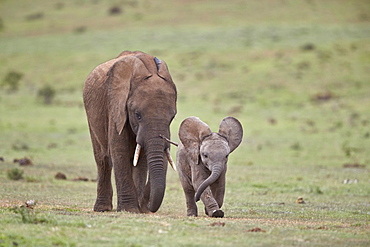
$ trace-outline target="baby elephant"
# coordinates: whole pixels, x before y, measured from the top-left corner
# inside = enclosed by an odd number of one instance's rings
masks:
[[[227,117],[223,119],[220,125],[218,134],[210,130],[209,126],[196,117],[188,117],[180,124],[179,135],[180,141],[177,153],[177,167],[181,183],[186,197],[187,211],[187,216],[198,216],[198,212],[196,203],[200,198],[205,206],[205,213],[212,217],[224,217],[224,212],[220,209],[223,204],[225,189],[225,178],[227,167],[228,155],[238,147],[242,140],[243,132],[241,123],[236,119],[232,117]]]

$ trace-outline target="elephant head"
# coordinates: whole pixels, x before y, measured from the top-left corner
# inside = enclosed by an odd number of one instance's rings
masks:
[[[206,188],[217,180],[223,172],[226,172],[227,167],[228,155],[236,149],[242,141],[243,131],[242,127],[239,121],[232,117],[227,117],[223,119],[220,125],[218,133],[212,133],[209,126],[196,117],[189,117],[182,122],[179,132],[179,137],[182,143],[189,153],[194,164],[200,165],[202,164],[212,172],[209,177],[201,183],[195,194],[195,201],[199,201],[201,195]]]
[[[101,156],[108,156],[115,170],[118,199],[118,210],[139,211],[134,208],[140,207],[141,212],[143,207],[153,212],[157,211],[161,204],[164,196],[166,182],[167,160],[171,161],[169,154],[169,143],[165,142],[160,136],[170,138],[170,124],[176,113],[177,92],[165,62],[142,52],[133,52],[127,51],[122,53],[116,58],[100,65],[89,75],[84,88],[84,99],[94,150],[95,157],[99,168],[99,163],[103,162]],[[140,198],[131,203],[128,198],[136,198],[145,193],[146,206],[138,205]],[[138,168],[129,167],[128,163],[138,164]],[[100,197],[104,192],[99,193],[99,183],[97,205]],[[144,153],[143,158],[139,159],[140,151]],[[108,183],[102,177],[102,184]],[[120,206],[121,202],[130,206]],[[133,173],[140,169],[139,175]],[[144,182],[149,178],[146,187]],[[135,145],[137,150],[134,155]],[[107,169],[102,169],[105,174]]]

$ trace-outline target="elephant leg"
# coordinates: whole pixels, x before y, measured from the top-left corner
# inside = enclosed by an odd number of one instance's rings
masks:
[[[191,185],[191,183],[186,182],[186,184],[184,183],[182,183],[184,192],[185,194],[187,210],[187,216],[198,216],[198,209],[194,199],[195,194],[195,190],[194,189]]]
[[[97,184],[98,182],[97,189],[97,198],[94,207],[94,211],[100,212],[107,211],[111,211],[113,206],[112,205],[112,201],[113,191],[111,181],[111,171],[112,169],[109,163],[109,159],[106,155],[104,158],[100,159],[96,157],[97,167],[98,173]]]
[[[205,206],[205,212],[208,216],[213,217],[223,217],[224,215],[223,211],[220,208],[217,202],[213,196],[212,193],[211,189],[209,187],[205,189],[201,196],[201,199],[203,203]]]
[[[191,177],[183,171],[180,169],[178,169],[179,176],[182,186],[185,195],[187,210],[187,216],[198,216],[198,211],[197,206],[194,199],[195,193],[195,191],[193,187]]]
[[[137,213],[140,213],[137,197],[137,194],[134,182],[131,176],[132,171],[130,166],[132,166],[129,159],[124,159],[124,157],[114,157],[118,155],[112,155],[112,159],[113,163],[115,179],[117,192],[117,211],[125,211]]]
[[[135,190],[135,188],[132,181],[122,179],[120,173],[116,173],[117,175],[115,176],[117,182],[117,177],[120,177],[117,184],[116,183],[117,191],[117,211],[125,211],[135,213],[140,213],[140,211]]]
[[[209,187],[206,188],[201,195],[200,199],[201,199],[205,207],[205,212],[208,216],[213,217],[223,217],[224,215],[223,211],[220,208],[218,203],[215,199],[209,185]],[[202,181],[198,179],[194,184],[195,191],[197,191],[200,186],[202,183]]]
[[[97,198],[94,207],[94,211],[102,212],[105,211],[111,211],[113,207],[112,202],[113,190],[111,180],[111,174],[112,168],[109,157],[106,154],[106,149],[104,149],[105,144],[106,145],[104,137],[96,135],[90,126],[91,140],[92,138],[92,144],[94,152],[94,156],[97,166]]]
[[[194,189],[189,187],[184,188],[183,186],[183,189],[185,194],[187,210],[187,216],[198,216],[198,209],[194,199],[195,193]]]
[[[117,211],[125,211],[137,213],[140,213],[138,202],[137,193],[136,188],[132,176],[133,170],[132,159],[136,142],[132,141],[132,137],[130,135],[127,131],[123,131],[120,136],[116,134],[111,136],[110,149],[110,153],[112,161],[114,171],[116,187],[117,191]],[[133,145],[128,145],[131,143]]]

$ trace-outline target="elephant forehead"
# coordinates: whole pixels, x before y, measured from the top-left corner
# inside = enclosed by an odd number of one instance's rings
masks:
[[[211,153],[213,152],[218,153],[229,153],[230,151],[230,149],[228,143],[226,139],[220,136],[216,133],[212,133],[212,134],[204,139],[201,146],[201,151],[205,151]]]
[[[146,111],[143,109],[147,109],[146,114],[158,115],[167,114],[172,115],[176,114],[176,94],[172,91],[167,89],[159,88],[140,87],[133,93],[128,102],[129,106],[136,109],[140,111]]]
[[[152,99],[156,98],[159,99],[163,99],[167,101],[176,101],[176,91],[166,83],[160,83],[156,82],[158,83],[147,83],[143,84],[136,88],[133,92],[133,97],[138,97],[142,98],[144,97],[148,99]]]

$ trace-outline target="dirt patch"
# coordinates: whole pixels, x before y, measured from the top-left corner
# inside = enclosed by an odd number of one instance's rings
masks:
[[[344,166],[342,167],[347,168],[365,168],[365,165],[357,163],[347,163],[342,165]]]
[[[89,181],[89,179],[85,177],[79,177],[72,179],[72,181]]]
[[[266,232],[266,230],[264,230],[258,227],[253,228],[246,231],[248,232]]]
[[[334,97],[333,93],[332,93],[328,91],[326,92],[321,92],[316,94],[311,97],[311,100],[317,102],[322,102],[330,100],[334,98]]]
[[[223,226],[221,227],[225,226],[225,222],[214,222],[209,225],[211,226]]]

